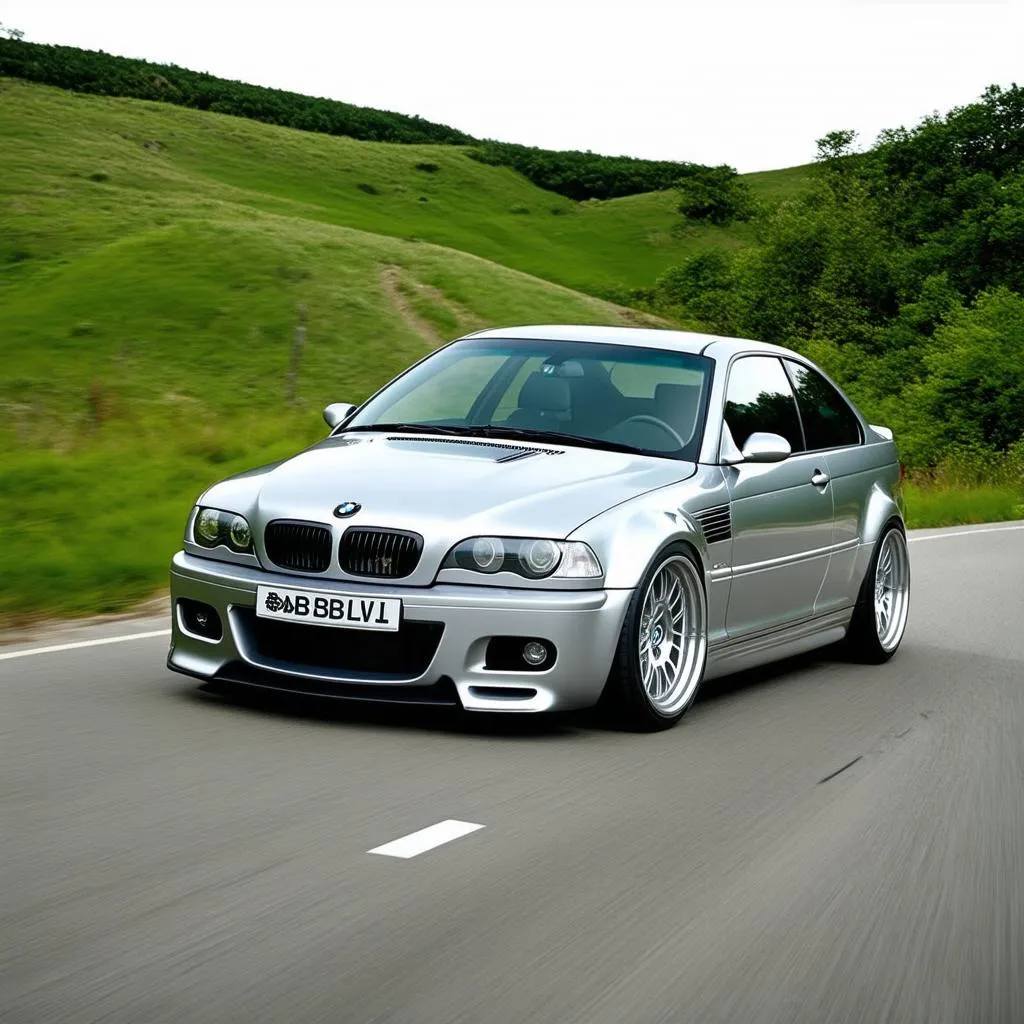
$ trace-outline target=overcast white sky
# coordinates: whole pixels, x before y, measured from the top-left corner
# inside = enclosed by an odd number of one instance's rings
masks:
[[[0,23],[25,30],[30,41],[62,43],[166,62],[233,78],[427,117],[475,135],[553,148],[730,164],[745,172],[811,161],[817,138],[834,129],[853,128],[867,144],[884,128],[915,124],[923,115],[973,101],[988,84],[1024,80],[1024,4],[1019,0],[931,3],[916,0],[826,0],[802,5],[662,2],[655,0],[357,0],[268,2],[105,0],[0,0]]]

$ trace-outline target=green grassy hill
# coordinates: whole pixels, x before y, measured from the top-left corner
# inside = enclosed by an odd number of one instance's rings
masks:
[[[0,188],[38,195],[44,182],[51,184],[42,218],[17,207],[1,245],[43,257],[74,251],[74,246],[119,237],[136,226],[166,222],[168,216],[205,215],[199,201],[214,202],[245,212],[257,211],[448,246],[596,295],[651,285],[657,275],[699,246],[748,243],[750,229],[740,224],[727,230],[687,222],[675,212],[673,192],[577,203],[536,187],[514,171],[477,163],[459,147],[365,142],[320,135],[156,103],[73,94],[9,79],[1,80],[0,131],[5,144],[4,171],[14,177]],[[756,192],[771,196],[787,183],[798,185],[806,178],[804,167],[747,177]],[[83,203],[92,209],[87,224],[75,232],[50,230],[51,218],[83,220]]]
[[[318,409],[331,400],[359,400],[439,341],[478,326],[529,321],[638,322],[642,315],[599,298],[643,286],[697,245],[746,245],[748,228],[686,227],[666,193],[578,204],[536,187],[514,172],[477,163],[455,147],[396,145],[317,135],[150,102],[85,96],[0,78],[0,409],[0,615],[113,608],[147,595],[160,585],[189,505],[202,486],[227,473],[286,454],[323,433]],[[294,403],[286,400],[289,354],[300,305],[307,309],[308,327]],[[751,178],[766,195],[802,178],[800,168]]]

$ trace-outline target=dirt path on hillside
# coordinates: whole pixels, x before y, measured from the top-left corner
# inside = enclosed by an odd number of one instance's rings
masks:
[[[390,305],[408,326],[422,337],[425,343],[433,349],[447,343],[450,339],[442,336],[435,326],[415,309],[409,297],[410,290],[426,298],[429,302],[442,308],[455,319],[462,334],[486,327],[485,321],[470,309],[448,298],[440,289],[417,280],[407,269],[396,265],[385,265],[380,272],[380,282]],[[596,309],[607,313],[609,322],[641,327],[668,327],[668,322],[651,314],[588,296]]]
[[[421,336],[426,344],[435,349],[446,342],[431,323],[418,314],[401,288],[403,269],[396,266],[387,266],[381,269],[380,277],[381,285],[391,306],[408,326]]]
[[[410,290],[425,298],[432,304],[442,308],[455,319],[461,332],[466,333],[483,327],[485,322],[471,310],[452,300],[437,288],[419,281],[401,266],[389,265],[382,268],[380,276],[381,284],[390,304],[408,326],[421,335],[426,343],[433,348],[447,343],[450,339],[442,336],[434,325],[420,314],[414,307],[409,296]]]

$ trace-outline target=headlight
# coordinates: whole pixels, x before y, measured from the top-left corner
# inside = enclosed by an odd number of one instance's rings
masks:
[[[205,546],[215,546],[219,541],[221,529],[220,522],[220,513],[214,509],[201,509],[196,518],[194,526],[195,541]]]
[[[252,534],[248,523],[242,516],[236,515],[231,520],[228,537],[229,536],[230,545],[240,551],[252,550]]]
[[[253,549],[251,528],[245,518],[235,513],[209,508],[201,508],[195,518],[193,528],[193,538],[198,545],[207,548],[213,548],[219,545],[223,545],[234,551],[242,553],[252,553]]]
[[[521,556],[523,563],[533,576],[540,577],[545,576],[553,572],[562,557],[562,552],[552,540],[540,539],[528,543],[522,547]]]
[[[590,547],[581,542],[554,541],[550,539],[483,537],[465,539],[453,548],[442,565],[442,569],[459,568],[482,573],[512,572],[529,579],[553,578],[558,579],[575,579],[598,578],[603,574],[600,564]]]
[[[473,563],[472,568],[482,572],[496,572],[501,569],[504,561],[505,553],[504,546],[499,538],[480,537],[473,541],[470,551],[471,558]]]

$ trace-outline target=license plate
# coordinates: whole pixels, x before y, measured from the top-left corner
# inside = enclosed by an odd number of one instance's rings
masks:
[[[260,585],[257,592],[256,615],[260,617],[334,627],[364,629],[395,632],[399,630],[402,605],[400,599],[382,599]]]

